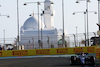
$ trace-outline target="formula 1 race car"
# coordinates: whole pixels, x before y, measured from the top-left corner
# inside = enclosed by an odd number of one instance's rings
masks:
[[[84,53],[82,56],[80,53],[77,53],[77,56],[71,56],[71,64],[85,64],[90,63],[94,65],[95,65],[95,57],[93,56],[89,56],[88,53]]]

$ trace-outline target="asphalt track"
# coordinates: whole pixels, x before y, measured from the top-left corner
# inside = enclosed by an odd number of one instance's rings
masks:
[[[8,57],[0,59],[0,67],[100,67],[100,65],[97,61],[95,66],[90,64],[84,65],[70,65],[70,57],[66,56],[68,57],[62,56],[50,56],[52,57],[48,56],[31,56],[27,57],[18,57],[14,58],[16,57],[12,58],[13,57],[6,58]]]

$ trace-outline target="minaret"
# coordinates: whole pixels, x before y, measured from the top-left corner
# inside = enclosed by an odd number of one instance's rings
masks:
[[[44,8],[43,15],[44,19],[45,29],[49,29],[47,30],[51,29],[50,30],[53,29],[54,29],[54,15],[53,4],[52,0],[45,0],[44,3]]]

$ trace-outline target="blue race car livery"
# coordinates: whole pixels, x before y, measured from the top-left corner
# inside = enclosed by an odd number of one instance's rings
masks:
[[[71,64],[87,64],[88,63],[95,64],[95,57],[93,56],[89,56],[88,53],[84,53],[84,54],[77,53],[77,56],[71,56]]]

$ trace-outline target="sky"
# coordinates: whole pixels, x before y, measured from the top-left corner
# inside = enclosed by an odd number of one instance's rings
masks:
[[[77,27],[77,33],[84,33],[84,14],[82,13],[78,13],[75,15],[71,14],[74,12],[86,11],[86,1],[80,1],[80,3],[79,4],[75,3],[77,1],[75,0],[64,0],[64,16],[65,30],[70,34],[75,34],[76,32],[76,25]],[[7,16],[0,16],[0,38],[4,38],[4,31],[2,30],[5,30],[5,38],[13,38],[17,37],[18,32],[17,27],[17,0],[0,0],[0,6],[1,4],[0,11],[1,15],[8,15],[11,17],[9,18],[5,17]],[[34,4],[29,4],[26,6],[23,5],[24,3],[29,2],[44,2],[44,0],[19,0],[19,26],[21,27],[24,23],[29,17],[29,15],[33,13],[33,12],[36,13],[37,13],[37,4],[33,3]],[[55,16],[54,20],[55,28],[60,29],[62,29],[62,0],[51,0],[54,2],[54,6],[53,8],[55,11]],[[95,24],[98,23],[98,14],[90,13],[89,14],[89,32],[97,32],[98,28],[99,27]],[[89,0],[92,2],[90,2],[88,7],[89,9],[89,11],[96,11],[97,13],[98,9],[98,1],[96,0]],[[41,4],[40,8],[40,12],[41,14],[41,9],[44,9],[44,4]],[[34,16],[37,17],[37,15]]]

